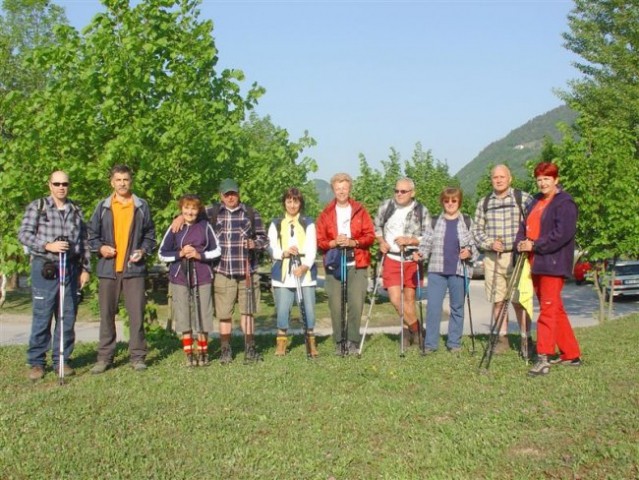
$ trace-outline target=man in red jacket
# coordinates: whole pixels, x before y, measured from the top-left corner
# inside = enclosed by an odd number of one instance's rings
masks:
[[[339,258],[347,264],[335,270],[336,277],[327,271],[325,278],[325,285],[332,321],[333,335],[336,345],[336,355],[357,354],[360,337],[360,324],[368,283],[368,270],[371,256],[369,250],[375,240],[374,226],[371,218],[364,206],[350,198],[352,179],[347,173],[337,173],[331,179],[331,186],[335,197],[320,214],[317,221],[317,240],[318,248],[323,251],[325,263],[327,259],[327,251],[334,249],[339,250]],[[337,274],[346,271],[345,279]]]

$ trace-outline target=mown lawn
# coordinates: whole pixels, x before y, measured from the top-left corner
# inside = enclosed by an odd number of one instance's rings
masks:
[[[320,358],[312,362],[305,359],[303,344],[296,342],[287,358],[274,358],[274,337],[258,338],[266,361],[253,365],[243,365],[241,356],[226,368],[216,363],[207,368],[185,369],[177,339],[164,337],[152,340],[148,371],[136,374],[128,366],[125,346],[118,351],[118,367],[96,377],[87,372],[95,360],[95,344],[80,344],[73,357],[79,374],[60,387],[53,371],[35,385],[26,380],[25,347],[0,348],[0,479],[133,479],[146,478],[169,479],[216,478],[245,479],[467,479],[630,479],[639,477],[639,371],[637,360],[639,316],[634,316],[576,332],[585,353],[583,367],[554,367],[546,378],[527,378],[527,368],[514,352],[494,358],[488,375],[477,371],[481,351],[471,357],[469,340],[462,355],[455,356],[443,351],[423,359],[414,349],[399,359],[396,336],[376,335],[369,340],[362,359],[334,357],[331,339],[320,339]],[[238,337],[235,346],[239,352],[242,342]]]

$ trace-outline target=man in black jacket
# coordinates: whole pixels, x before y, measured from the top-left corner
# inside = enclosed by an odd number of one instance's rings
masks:
[[[114,192],[98,204],[88,225],[90,250],[98,255],[97,274],[99,281],[100,327],[97,364],[90,371],[95,374],[103,373],[112,365],[115,353],[116,341],[115,316],[117,312],[120,293],[124,292],[125,306],[129,315],[130,329],[129,349],[131,365],[138,372],[146,369],[145,359],[147,352],[144,329],[145,294],[144,290],[146,271],[144,257],[152,252],[156,245],[154,225],[147,202],[132,193],[132,171],[127,165],[117,165],[112,168],[110,179]]]

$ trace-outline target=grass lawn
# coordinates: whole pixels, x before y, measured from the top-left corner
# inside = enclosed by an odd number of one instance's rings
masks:
[[[74,478],[85,479],[190,479],[194,478],[267,479],[487,479],[627,479],[639,477],[639,369],[636,364],[639,339],[639,315],[576,331],[584,352],[584,367],[555,366],[545,378],[527,378],[527,368],[514,352],[494,358],[488,375],[477,372],[480,355],[470,356],[468,338],[463,353],[457,356],[442,352],[423,358],[412,348],[404,359],[398,357],[397,337],[380,334],[369,339],[363,358],[335,358],[330,338],[319,339],[320,358],[312,362],[305,359],[303,344],[295,343],[289,356],[275,359],[273,336],[258,337],[266,361],[244,366],[240,357],[229,366],[186,369],[177,339],[168,336],[150,339],[149,369],[139,374],[128,368],[126,346],[119,346],[116,368],[96,377],[88,371],[95,359],[95,344],[80,344],[73,357],[79,374],[60,387],[53,372],[48,372],[43,381],[33,384],[26,380],[25,346],[0,348],[0,479]],[[238,337],[234,346],[239,352],[242,342]]]

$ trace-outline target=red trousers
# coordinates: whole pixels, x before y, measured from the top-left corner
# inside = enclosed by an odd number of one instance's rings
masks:
[[[580,349],[567,315],[564,309],[561,294],[564,284],[564,277],[559,277],[533,274],[532,277],[534,289],[540,305],[540,313],[537,323],[537,353],[545,355],[555,355],[557,346],[562,359],[567,360],[575,359],[580,357]]]

